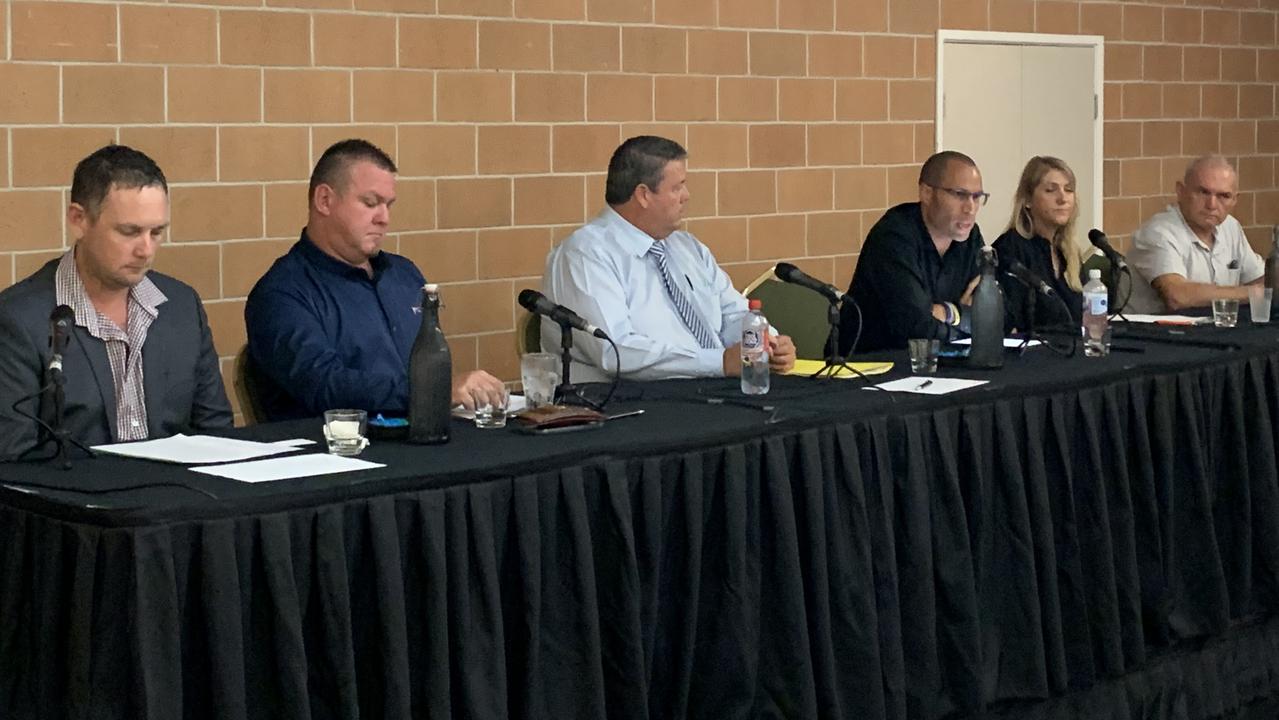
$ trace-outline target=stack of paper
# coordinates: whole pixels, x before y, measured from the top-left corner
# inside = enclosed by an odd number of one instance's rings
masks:
[[[893,362],[849,362],[848,365],[865,375],[877,375],[885,373],[891,370],[893,366]],[[797,375],[810,376],[822,369],[825,365],[825,361],[817,360],[796,360],[795,365],[786,375]],[[844,378],[851,378],[860,377],[854,372],[846,368],[840,368],[837,372],[832,374],[833,377]]]

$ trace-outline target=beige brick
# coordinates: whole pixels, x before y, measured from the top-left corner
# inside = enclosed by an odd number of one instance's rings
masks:
[[[438,182],[437,193],[439,211],[439,225],[441,229],[505,226],[511,224],[511,180],[507,178],[477,179],[443,179]]]
[[[154,270],[174,277],[191,286],[204,301],[223,297],[221,286],[221,271],[219,246],[215,244],[201,244],[169,243],[158,250],[155,256]]]
[[[1238,44],[1240,39],[1239,12],[1232,10],[1204,10],[1202,19],[1203,25],[1203,43],[1210,45],[1217,45],[1221,46]]]
[[[586,0],[587,18],[590,22],[613,23],[647,23],[652,21],[653,17],[652,0]]]
[[[1114,121],[1104,123],[1103,139],[1107,158],[1138,157],[1142,150],[1142,122],[1122,122]]]
[[[289,180],[309,177],[311,167],[308,158],[309,134],[305,127],[272,127],[220,127],[220,180],[225,181],[262,180]]]
[[[238,185],[221,184],[206,186],[178,186],[170,190],[172,221],[170,237],[174,242],[205,241],[260,238],[262,234],[262,187],[257,185]]]
[[[312,167],[326,149],[337,142],[353,138],[361,138],[374,144],[393,158],[397,157],[398,151],[396,137],[396,127],[391,125],[363,124],[359,125],[344,124],[340,125],[325,125],[313,126],[310,132],[312,150],[309,163]]]
[[[773,0],[734,0],[730,2],[720,2],[718,23],[722,27],[763,28],[777,28],[777,3]]]
[[[889,117],[893,120],[922,120],[934,118],[935,113],[936,99],[933,81],[916,81],[896,80],[889,83]]]
[[[1263,50],[1259,51],[1259,65],[1260,71],[1258,79],[1263,82],[1279,83],[1279,49]]]
[[[515,120],[520,121],[582,121],[585,117],[585,81],[582,75],[562,73],[517,73],[514,80],[515,106]]]
[[[858,120],[887,120],[889,103],[889,82],[884,80],[855,80],[839,80],[836,84],[836,118],[841,121]]]
[[[648,120],[653,118],[653,82],[651,76],[641,76],[605,74],[592,74],[587,77],[587,119],[591,121],[612,120]]]
[[[1274,85],[1247,84],[1239,86],[1239,114],[1241,118],[1260,118],[1271,119],[1275,115],[1274,92]]]
[[[719,81],[719,117],[720,121],[767,120],[774,120],[778,118],[777,101],[777,83],[776,79],[760,78],[743,78],[721,77]]]
[[[221,63],[232,65],[305,66],[311,64],[310,37],[310,23],[308,15],[301,13],[285,12],[234,10],[221,12],[220,19]]]
[[[348,0],[265,0],[265,5],[270,8],[317,9],[351,9],[352,3]],[[240,0],[231,0],[231,4],[244,5],[251,4]]]
[[[8,131],[0,132],[0,168],[5,168],[5,170],[0,172],[0,189],[6,188],[10,185],[8,169],[9,165],[8,146]],[[3,267],[3,260],[0,260],[0,267]]]
[[[480,174],[524,174],[548,172],[550,168],[550,129],[543,125],[495,125],[478,127],[478,169]]]
[[[471,335],[453,335],[448,338],[452,355],[452,363],[454,376],[480,368],[478,361],[478,344],[479,336]],[[447,287],[459,287],[454,284]]]
[[[778,26],[784,29],[826,31],[834,30],[834,3],[829,0],[789,0],[779,4]]]
[[[686,69],[686,31],[681,29],[648,27],[623,27],[622,32],[622,69],[626,72],[669,73],[683,73]]]
[[[862,74],[862,40],[859,36],[814,34],[808,36],[808,65],[807,72],[809,76],[855,77]]]
[[[402,67],[423,68],[458,69],[477,67],[478,58],[477,23],[473,21],[430,18],[401,18],[399,28],[399,62]]]
[[[164,118],[164,69],[156,67],[101,65],[77,65],[63,67],[63,121],[67,123],[151,123],[162,122]]]
[[[1068,1],[1051,2],[1037,2],[1036,7],[1036,23],[1035,28],[1037,32],[1046,33],[1071,34],[1079,33],[1079,7],[1077,3]]]
[[[938,29],[939,19],[939,3],[933,0],[892,0],[889,4],[889,31],[894,33],[909,34],[932,34]]]
[[[776,212],[775,172],[770,170],[742,171],[720,172],[718,176],[718,214],[723,215],[751,215]]]
[[[4,238],[5,250],[15,251],[49,249],[62,247],[62,217],[64,210],[61,190],[9,190],[0,193],[0,237]],[[69,177],[70,167],[67,171]]]
[[[1183,75],[1185,80],[1190,81],[1216,80],[1220,78],[1221,69],[1220,56],[1220,49],[1213,47],[1185,46],[1183,50]]]
[[[116,140],[115,130],[108,128],[78,128],[65,126],[45,128],[15,128],[11,131],[13,187],[35,187],[50,186],[69,187],[75,165],[88,154]]]
[[[560,20],[582,20],[585,16],[585,10],[584,3],[579,0],[514,0],[514,15],[518,18]]]
[[[476,128],[469,125],[406,125],[399,128],[399,152],[397,163],[403,175],[418,176],[470,175],[476,172]]]
[[[658,120],[697,121],[706,121],[715,120],[717,116],[717,82],[714,77],[673,75],[671,76],[657,76],[654,81],[655,115]]]
[[[213,127],[169,126],[152,126],[148,127],[126,127],[120,129],[119,138],[121,143],[142,151],[155,160],[162,169],[169,183],[208,181],[216,181],[217,157],[216,131]]]
[[[915,42],[915,78],[935,78],[937,65],[935,41],[930,38],[917,38]]]
[[[471,230],[401,233],[399,240],[399,253],[411,259],[430,282],[456,282],[477,279],[476,231]]]
[[[561,125],[553,127],[552,142],[553,149],[552,160],[552,168],[555,173],[572,172],[601,172],[606,169],[609,159],[621,140],[618,125]]]
[[[883,32],[888,30],[888,0],[835,0],[835,22],[836,30],[843,31],[876,32]]]
[[[191,63],[209,64],[217,62],[217,14],[212,10],[192,8],[120,5],[120,20],[121,54],[123,62],[148,63]]]
[[[887,204],[887,170],[881,167],[859,167],[855,168],[837,168],[834,172],[834,205],[836,209],[863,209],[884,208]]]
[[[233,356],[246,344],[247,340],[244,324],[244,300],[239,300],[206,302],[204,306],[208,318],[215,349],[219,356]]]
[[[986,30],[989,26],[988,9],[986,0],[942,0],[940,22],[941,27],[952,29],[979,30]]]
[[[828,121],[834,119],[835,101],[835,81],[830,79],[794,79],[779,79],[779,109],[780,119],[784,121]]]
[[[414,69],[410,70],[377,70],[357,71],[353,73],[353,98],[354,118],[355,122],[421,122],[435,119],[434,108],[435,73]],[[442,110],[445,104],[442,98],[439,104]],[[440,72],[439,76],[442,80],[447,75]]]
[[[551,39],[550,26],[544,23],[536,23],[501,21],[481,21],[479,25],[479,64],[480,68],[499,69],[542,70],[551,68]]]
[[[1158,85],[1148,84],[1128,84],[1123,87],[1123,117],[1127,119],[1144,118],[1155,118],[1161,115],[1162,98],[1161,89]]]
[[[1121,173],[1120,168],[1120,162],[1117,160],[1105,160],[1103,164],[1103,176],[1102,185],[1105,198],[1115,197],[1118,193]],[[1137,152],[1139,152],[1139,143],[1137,146]]]
[[[918,164],[906,166],[898,166],[886,168],[888,197],[887,205],[891,207],[904,202],[911,202],[919,200],[918,187]]]
[[[720,123],[690,125],[688,129],[688,149],[690,153],[689,165],[698,169],[721,169],[744,168],[748,163],[748,147],[749,141],[748,126],[744,125]]]
[[[1034,30],[1035,12],[1035,2],[1031,0],[991,0],[990,13],[990,29],[995,31],[1012,32],[1029,32]]]
[[[0,63],[0,87],[5,88],[0,94],[0,123],[13,124],[38,123],[57,123],[59,119],[59,85],[58,68],[51,65]]]
[[[274,183],[266,185],[264,194],[265,210],[265,222],[264,235],[270,238],[282,238],[288,241],[297,239],[308,218],[309,187],[307,182],[295,182],[291,183]]]
[[[1123,6],[1116,3],[1085,3],[1080,5],[1079,32],[1086,34],[1103,36],[1108,43],[1123,41]]]
[[[553,65],[556,71],[615,71],[620,69],[621,37],[619,28],[611,26],[598,25],[555,25],[553,31]]]
[[[734,287],[741,289],[746,287],[764,273],[771,272],[774,265],[773,261],[755,261],[725,265],[723,268],[728,275]]]
[[[805,36],[797,33],[785,33],[751,32],[749,40],[750,71],[752,75],[773,76],[802,76],[806,73],[807,55]]]
[[[586,217],[583,203],[584,193],[582,176],[555,176],[525,177],[514,179],[514,223],[518,225],[539,225],[581,223]]]
[[[911,126],[899,124],[865,124],[863,128],[863,160],[868,164],[914,163],[914,131]]]
[[[512,76],[505,73],[479,72],[440,72],[437,76],[437,104],[438,118],[442,121],[498,122],[512,120]]]
[[[796,258],[804,254],[805,220],[804,215],[771,215],[750,218],[748,236],[748,259],[771,259]]]
[[[429,0],[354,0],[354,9],[362,11],[383,12],[397,12],[407,14],[433,14],[436,10],[436,3]]]
[[[350,72],[334,70],[277,70],[269,69],[264,72],[264,99],[265,121],[271,123],[338,123],[351,121],[351,93]]]
[[[777,184],[778,212],[799,212],[832,209],[833,171],[829,169],[787,169],[778,171]]]
[[[512,281],[503,281],[450,284],[441,289],[444,306],[441,311],[441,325],[447,335],[513,330],[514,324],[513,302],[494,302],[495,298],[513,298],[515,293]],[[450,343],[455,342],[450,336]]]
[[[1219,151],[1225,155],[1248,154],[1256,152],[1257,143],[1256,136],[1257,122],[1249,120],[1227,121],[1221,124],[1221,138]]]
[[[479,277],[486,279],[515,278],[541,275],[552,244],[551,230],[547,228],[520,227],[482,230],[478,234],[478,257]],[[516,192],[517,200],[520,192],[517,184]]]
[[[1121,193],[1126,196],[1137,196],[1159,194],[1163,189],[1160,160],[1155,159],[1133,159],[1121,161]]]
[[[726,30],[689,30],[688,35],[688,72],[715,75],[739,75],[746,74],[749,66],[748,33],[740,31]]]
[[[1106,81],[1127,80],[1134,80],[1141,79],[1143,70],[1143,57],[1142,46],[1135,44],[1118,44],[1106,47],[1106,53],[1104,73]]]
[[[513,11],[512,0],[437,0],[439,14],[444,15],[463,15],[505,17],[511,16]]]
[[[1258,148],[1260,152],[1271,154],[1279,154],[1279,120],[1258,121]]]
[[[751,167],[767,167],[804,166],[806,159],[806,137],[805,126],[798,124],[752,125],[749,134],[750,159]]]
[[[861,162],[861,127],[855,124],[821,124],[807,126],[808,165],[855,165]]]
[[[709,217],[716,214],[718,191],[717,173],[710,171],[690,170],[687,177],[687,185],[690,191],[690,199],[685,208],[685,218]]]
[[[256,122],[261,120],[261,98],[262,94],[261,71],[257,69],[202,67],[171,67],[167,69],[168,117],[169,122]]]
[[[15,281],[25,279],[40,269],[50,261],[58,258],[64,253],[66,248],[57,248],[57,249],[38,251],[13,253],[14,271],[11,278]],[[8,256],[5,256],[6,260],[0,263],[0,282],[4,282],[9,277],[7,263]]]
[[[935,124],[928,121],[928,123],[918,123],[914,125],[915,135],[915,163],[922,164],[930,156],[940,148],[935,147],[936,143]]]
[[[94,61],[114,62],[118,59],[116,5],[67,2],[27,2],[15,0],[10,7],[12,45],[10,58],[17,60]]]
[[[915,48],[913,39],[908,37],[886,36],[866,36],[863,41],[865,65],[864,74],[869,77],[913,77]]]
[[[313,17],[313,34],[315,42],[315,65],[345,68],[360,67],[392,67],[396,65],[396,18],[390,17],[341,13],[315,13]]]
[[[1113,198],[1106,201],[1103,211],[1103,219],[1106,230],[1112,237],[1129,234],[1138,227],[1144,219],[1140,210],[1140,200],[1133,198]]]
[[[1203,18],[1202,11],[1197,8],[1165,8],[1163,12],[1163,26],[1164,40],[1171,43],[1186,44],[1192,44],[1200,42],[1203,34]]]
[[[1275,46],[1276,32],[1276,23],[1279,16],[1274,10],[1279,8],[1273,8],[1269,11],[1241,13],[1241,43],[1247,45],[1271,47]]]
[[[1239,103],[1238,85],[1213,83],[1203,85],[1201,89],[1202,105],[1202,116],[1209,118],[1233,118],[1238,117]]]
[[[220,297],[233,298],[247,297],[252,288],[278,258],[284,255],[296,241],[296,238],[284,240],[270,240],[239,242],[229,242],[221,244],[222,290]],[[219,246],[193,245],[175,245],[168,249],[199,249],[211,247],[216,251]],[[212,260],[213,268],[219,266],[216,252]],[[201,291],[201,297],[219,297],[219,295],[206,295]]]
[[[499,379],[509,383],[520,380],[520,360],[517,350],[516,331],[496,333],[487,333],[476,337],[479,366]]]
[[[831,255],[860,251],[861,225],[860,214],[855,212],[830,212],[828,213],[812,213],[807,216],[806,235],[806,253],[811,256]],[[842,278],[839,282],[841,287],[846,287],[847,280]]]
[[[397,180],[396,189],[397,200],[391,216],[391,230],[395,232],[429,230],[437,228],[436,213],[436,191],[437,181],[432,178],[402,179]]]
[[[619,125],[622,139],[643,135],[651,135],[668,138],[682,145],[686,145],[686,125],[682,123],[670,122],[630,122]]]
[[[711,27],[715,25],[717,0],[654,0],[654,15],[655,23],[659,25],[688,27],[693,26]]]
[[[1222,63],[1222,80],[1238,82],[1254,82],[1257,78],[1257,66],[1258,52],[1253,49],[1231,48],[1223,48],[1221,53]]]
[[[1182,50],[1180,46],[1172,45],[1146,45],[1143,49],[1143,78],[1152,81],[1178,81],[1182,79]]]
[[[1163,117],[1168,119],[1177,118],[1195,118],[1201,116],[1199,87],[1194,84],[1167,83],[1163,85]]]
[[[1181,145],[1181,123],[1170,121],[1154,121],[1142,123],[1142,154],[1148,157],[1170,156],[1179,154]]]
[[[1130,4],[1125,4],[1123,8],[1123,36],[1124,40],[1136,42],[1161,42],[1163,38],[1163,23],[1164,15],[1163,8]]]
[[[747,255],[748,218],[703,218],[688,220],[686,229],[710,249],[713,255],[720,264],[745,260]]]
[[[1216,121],[1183,122],[1182,155],[1195,156],[1212,152],[1217,152],[1220,144],[1220,123]]]

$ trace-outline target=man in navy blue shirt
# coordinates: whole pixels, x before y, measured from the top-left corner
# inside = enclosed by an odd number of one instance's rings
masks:
[[[260,401],[269,420],[317,416],[327,409],[350,408],[404,414],[408,404],[407,362],[419,327],[423,276],[409,259],[381,250],[389,226],[391,205],[395,202],[395,164],[383,151],[367,141],[355,139],[338,142],[323,153],[310,178],[308,222],[296,244],[254,285],[245,308],[250,358],[261,377]],[[503,382],[479,369],[453,377],[453,402],[471,408],[479,401],[501,403]]]

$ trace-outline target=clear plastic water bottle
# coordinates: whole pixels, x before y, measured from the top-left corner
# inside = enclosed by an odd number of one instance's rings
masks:
[[[1102,281],[1099,269],[1090,269],[1089,280],[1083,289],[1082,333],[1084,344],[1085,355],[1089,357],[1101,357],[1109,354],[1111,343],[1111,331],[1108,312],[1108,289]]]
[[[768,322],[761,312],[762,304],[761,300],[749,300],[750,313],[742,320],[742,336],[740,345],[741,357],[741,391],[748,395],[758,395],[768,393],[770,386],[768,344],[769,327]]]

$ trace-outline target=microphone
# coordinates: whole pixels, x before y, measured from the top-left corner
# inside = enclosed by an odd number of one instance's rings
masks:
[[[1095,228],[1089,231],[1088,236],[1089,240],[1093,246],[1102,251],[1113,266],[1120,270],[1126,271],[1128,267],[1124,256],[1114,249],[1103,232]]]
[[[775,277],[784,282],[797,285],[821,294],[833,303],[838,303],[843,295],[837,288],[814,278],[807,274],[791,263],[780,262],[775,265],[774,272]]]
[[[1012,259],[1008,266],[1007,273],[1044,296],[1053,298],[1056,294],[1052,287],[1036,274],[1019,261]]]
[[[601,329],[587,322],[570,309],[554,303],[537,290],[525,289],[518,294],[518,303],[527,310],[533,313],[544,316],[561,325],[566,325],[605,340],[609,339],[607,334]]]
[[[71,330],[74,324],[74,311],[68,305],[59,305],[52,312],[50,318],[50,339],[51,357],[47,367],[47,373],[61,375],[63,354],[69,341]]]

